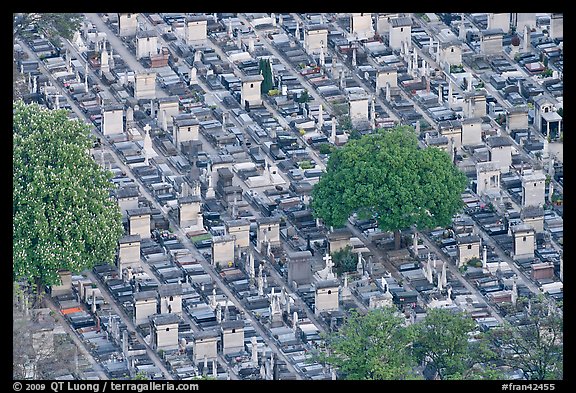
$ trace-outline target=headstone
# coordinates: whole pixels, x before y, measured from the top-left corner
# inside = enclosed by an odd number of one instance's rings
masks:
[[[440,85],[438,87],[438,104],[443,105],[443,95],[442,97],[443,91],[443,87],[444,86]]]
[[[363,274],[364,270],[364,268],[362,256],[362,252],[360,250],[358,253],[358,261],[356,267],[356,269],[359,274]]]
[[[191,68],[190,74],[189,85],[197,84],[198,83],[197,74],[197,69],[195,66]]]
[[[258,363],[258,355],[257,344],[257,340],[255,336],[252,336],[251,339],[251,362],[253,366],[256,366]]]

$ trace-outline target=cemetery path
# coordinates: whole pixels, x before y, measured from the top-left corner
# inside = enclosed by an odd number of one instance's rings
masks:
[[[75,103],[69,96],[67,92],[58,81],[54,78],[52,74],[47,68],[45,63],[41,60],[39,58],[36,53],[32,51],[28,45],[22,41],[16,38],[16,42],[20,44],[24,51],[28,55],[28,59],[38,61],[39,66],[43,74],[47,76],[52,86],[54,86],[62,96],[66,97],[67,101],[70,105],[74,113],[80,118],[85,120],[90,123],[91,123],[86,117],[85,115]]]
[[[85,13],[86,18],[95,25],[98,31],[106,33],[106,39],[116,53],[120,55],[128,67],[132,69],[135,72],[142,72],[146,71],[143,65],[139,63],[133,55],[129,51],[122,41],[109,27],[97,13]]]
[[[181,242],[197,259],[204,269],[210,276],[213,282],[215,282],[221,290],[240,312],[241,311],[264,341],[275,353],[281,359],[285,362],[289,370],[297,376],[297,379],[302,379],[301,375],[294,367],[294,366],[271,338],[270,335],[266,332],[250,310],[247,309],[241,301],[239,301],[230,288],[224,283],[222,278],[214,269],[210,263],[201,255],[182,229],[177,224],[174,219],[169,216],[170,223],[178,234]]]
[[[354,236],[358,237],[376,258],[376,261],[379,261],[392,276],[395,280],[404,282],[403,285],[407,290],[415,290],[412,287],[399,272],[398,270],[388,259],[385,251],[380,249],[372,242],[355,226],[347,222],[347,228],[352,232]],[[421,298],[420,294],[418,294],[418,299],[420,304],[424,306],[425,302]],[[366,307],[355,297],[356,302],[362,304],[365,310]]]
[[[95,25],[98,31],[106,33],[106,38],[108,42],[117,54],[121,56],[126,65],[136,73],[145,72],[149,72],[143,65],[138,62],[135,55],[130,52],[126,46],[118,36],[112,32],[108,25],[107,25],[97,13],[85,13],[84,15]],[[166,97],[169,95],[161,88],[156,80],[156,98]]]
[[[446,262],[447,269],[451,272],[452,276],[457,278],[464,286],[466,288],[472,293],[477,295],[479,299],[483,299],[486,303],[491,312],[492,316],[497,319],[501,323],[503,323],[503,319],[490,303],[486,300],[485,296],[480,293],[480,291],[467,281],[456,267],[451,261],[445,259],[445,255],[441,249],[433,242],[429,239],[427,235],[419,231],[419,236],[423,241],[429,249],[433,250],[436,254],[442,261]]]
[[[260,259],[265,261],[266,266],[268,267],[268,271],[271,276],[273,276],[274,280],[282,285],[287,293],[294,299],[298,299],[302,308],[306,311],[306,316],[323,332],[329,330],[327,325],[316,317],[313,312],[297,293],[295,293],[276,269],[265,255],[261,254],[255,249],[253,249],[254,256]]]
[[[164,378],[168,380],[173,380],[172,374],[167,370],[163,363],[159,358],[157,353],[151,348],[149,344],[135,327],[133,322],[117,304],[115,299],[110,294],[107,289],[92,271],[87,271],[86,274],[91,281],[97,284],[106,303],[110,305],[114,312],[121,317],[123,321],[126,325],[129,332],[135,332],[137,339],[138,337],[139,342],[144,344],[146,348],[146,352],[148,356],[154,363],[154,365],[160,369],[164,375]]]
[[[58,307],[54,303],[51,297],[45,295],[45,302],[48,307],[52,310],[59,319],[59,323],[64,329],[68,335],[73,341],[75,345],[78,349],[80,353],[84,356],[91,365],[93,369],[98,375],[101,380],[108,380],[109,378],[101,366],[92,355],[86,348],[84,343],[80,339],[77,332],[73,330],[67,321],[65,321]]]
[[[494,252],[496,252],[498,256],[502,261],[506,262],[524,284],[526,286],[535,294],[541,293],[540,289],[534,284],[532,280],[527,277],[516,265],[511,257],[506,253],[504,251],[497,242],[493,239],[475,222],[474,224],[476,233],[480,234],[482,239],[482,243],[488,246],[493,248]]]

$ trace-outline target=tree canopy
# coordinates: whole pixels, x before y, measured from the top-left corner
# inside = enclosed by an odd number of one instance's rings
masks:
[[[487,378],[485,371],[494,371],[489,368],[483,367],[477,369],[473,367],[479,363],[490,361],[495,355],[487,349],[484,339],[469,340],[476,329],[476,323],[471,317],[462,312],[457,312],[447,309],[436,308],[428,310],[426,317],[415,325],[414,353],[419,362],[425,362],[433,367],[440,379],[483,379]]]
[[[37,29],[49,38],[54,38],[58,36],[69,39],[73,38],[73,33],[79,29],[83,16],[79,13],[15,13],[13,16],[13,38],[31,26],[36,26]]]
[[[353,310],[339,330],[328,335],[326,342],[328,351],[319,355],[319,360],[336,367],[342,379],[357,380],[394,380],[415,379],[416,375],[413,370],[416,365],[414,358],[410,353],[411,342],[412,338],[411,329],[404,326],[404,318],[398,315],[397,307],[387,307],[369,311],[366,315],[359,314],[357,310]]]
[[[273,89],[275,84],[273,80],[271,64],[268,59],[260,59],[259,64],[259,70],[263,77],[264,78],[261,84],[261,93],[266,94]]]
[[[516,306],[517,311],[513,316],[518,319],[517,327],[508,323],[490,330],[489,338],[492,349],[499,353],[504,363],[514,369],[522,370],[525,379],[534,380],[563,379],[563,318],[562,311],[558,309],[551,299],[546,300],[541,294],[539,297],[528,299],[523,297],[519,298]]]
[[[454,214],[464,206],[460,195],[465,189],[467,182],[465,174],[455,167],[447,153],[437,148],[419,148],[417,138],[411,126],[399,126],[389,130],[379,130],[375,133],[366,135],[357,140],[350,140],[347,144],[333,152],[328,160],[326,172],[313,188],[311,206],[315,216],[320,218],[328,225],[338,227],[344,226],[351,213],[357,213],[360,218],[376,218],[381,229],[387,231],[398,231],[415,225],[419,230],[449,225]]]
[[[96,264],[113,261],[118,241],[124,231],[118,205],[110,194],[113,185],[111,172],[101,168],[88,153],[92,143],[90,126],[79,120],[70,120],[66,110],[48,110],[36,104],[27,105],[16,100],[13,104],[13,277],[16,281],[24,279],[30,283],[52,285],[60,283],[59,270],[80,272]]]

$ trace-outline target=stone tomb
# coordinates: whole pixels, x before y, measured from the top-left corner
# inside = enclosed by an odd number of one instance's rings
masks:
[[[151,212],[149,207],[145,207],[143,208],[131,209],[127,211],[127,213],[129,220],[129,235],[140,235],[142,239],[151,239],[151,233],[150,218]]]
[[[119,239],[118,262],[118,270],[121,275],[123,270],[129,267],[135,268],[140,265],[140,248],[141,236],[138,234],[134,235],[126,235]]]
[[[210,360],[217,359],[218,354],[217,351],[217,346],[218,340],[220,336],[220,332],[214,329],[209,330],[205,330],[194,333],[193,348],[193,362],[197,365],[204,359]]]
[[[151,345],[156,350],[170,350],[177,349],[179,344],[178,337],[178,325],[180,320],[179,316],[172,314],[158,314],[156,315],[150,316],[151,330]]]
[[[268,247],[268,243],[270,243],[270,247],[276,247],[280,245],[280,217],[263,217],[256,219],[257,227],[256,250],[260,253],[266,253],[266,247]]]
[[[520,259],[527,259],[534,258],[535,242],[535,233],[534,229],[530,226],[523,224],[512,226],[511,231],[514,238],[513,259],[517,260]]]
[[[228,235],[234,236],[235,240],[235,245],[241,249],[249,248],[250,244],[250,238],[249,240],[250,232],[250,221],[246,219],[239,219],[235,220],[230,220],[224,221],[227,236]]]
[[[158,291],[158,300],[160,308],[160,313],[164,314],[168,314],[172,313],[177,314],[182,314],[182,297],[183,291],[182,284],[178,283],[172,283],[170,284],[163,284],[159,286]]]
[[[457,267],[461,267],[468,261],[474,258],[480,258],[480,246],[481,240],[479,236],[475,235],[468,235],[464,236],[458,236],[457,239],[458,246],[457,259]]]
[[[222,351],[225,355],[231,353],[243,352],[244,346],[244,321],[242,320],[223,321],[220,326],[221,330]]]
[[[299,285],[309,285],[312,281],[312,263],[311,261],[312,255],[310,251],[302,251],[292,252],[288,254],[288,284],[295,289]]]
[[[149,322],[149,317],[153,315],[157,314],[157,291],[153,290],[145,291],[137,292],[133,293],[133,302],[134,306],[133,321],[135,325],[142,325]]]
[[[327,311],[335,311],[339,309],[339,288],[340,284],[337,279],[332,279],[330,280],[325,280],[319,281],[314,284],[315,302],[314,307],[314,311],[317,316],[322,312]]]
[[[215,266],[219,264],[224,267],[234,264],[235,254],[235,240],[234,236],[228,235],[223,235],[221,236],[214,236],[212,240],[212,265]]]

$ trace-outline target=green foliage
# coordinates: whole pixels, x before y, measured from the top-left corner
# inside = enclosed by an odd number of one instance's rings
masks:
[[[549,68],[547,68],[539,75],[542,77],[551,77],[553,74],[553,70]]]
[[[496,122],[501,126],[503,125],[506,120],[506,116],[504,114],[500,114],[495,118],[495,122]]]
[[[468,341],[468,333],[475,331],[475,321],[464,313],[456,313],[450,310],[437,308],[429,309],[424,320],[415,325],[414,353],[418,361],[428,361],[437,371],[440,379],[447,379],[454,376],[462,376],[474,363],[474,352]]]
[[[303,160],[305,161],[298,162],[298,164],[299,168],[303,170],[307,169],[311,169],[315,167],[314,163],[309,160]]]
[[[563,108],[560,108],[556,111],[559,116],[563,117]]]
[[[52,285],[60,283],[58,269],[80,272],[102,262],[113,262],[118,240],[124,234],[118,204],[110,196],[112,174],[102,169],[87,153],[93,142],[90,133],[90,126],[78,120],[70,120],[65,110],[47,110],[36,104],[27,105],[17,100],[13,104],[13,280],[25,279],[30,283]]]
[[[44,33],[50,40],[60,36],[71,40],[74,32],[79,30],[81,22],[83,18],[82,14],[78,13],[18,13],[13,15],[13,38],[31,26],[35,25],[39,31]]]
[[[467,265],[475,267],[482,267],[482,261],[478,258],[474,257],[467,261]]]
[[[307,90],[304,90],[301,94],[297,101],[299,103],[306,103],[310,101],[310,99],[311,99]]]
[[[439,149],[431,148],[420,149],[412,127],[406,126],[399,126],[388,130],[381,130],[351,141],[331,154],[327,164],[326,172],[312,190],[311,207],[315,216],[321,218],[327,225],[338,227],[345,225],[349,216],[356,211],[360,219],[376,217],[380,228],[385,231],[396,231],[416,225],[420,229],[424,229],[450,225],[453,214],[462,209],[463,203],[460,196],[467,184],[466,176],[452,164],[449,155]]]
[[[318,145],[319,153],[322,154],[331,154],[336,148],[335,146],[329,143],[323,143]]]
[[[552,299],[546,299],[541,294],[537,298],[527,299],[522,297],[518,299],[516,306],[520,314],[520,321],[517,326],[512,326],[508,323],[489,331],[488,338],[492,350],[499,353],[503,363],[513,368],[522,370],[525,380],[563,379],[563,319],[562,310],[557,308]]]
[[[131,379],[134,380],[148,380],[148,377],[145,371],[140,371]]]
[[[340,275],[346,272],[352,272],[356,270],[357,262],[357,258],[356,254],[352,253],[352,248],[349,244],[346,247],[332,253],[331,254],[337,274]]]
[[[349,115],[343,115],[338,118],[338,124],[341,129],[349,131],[353,129],[353,127],[351,119]]]
[[[328,351],[318,354],[318,359],[338,368],[339,373],[344,379],[355,380],[397,380],[414,379],[417,375],[412,371],[416,364],[410,353],[410,344],[412,340],[412,329],[404,326],[404,318],[398,315],[397,307],[388,307],[369,311],[366,315],[360,315],[357,310],[353,310],[339,330],[331,333],[326,338]]]
[[[259,70],[262,75],[264,79],[261,84],[261,93],[265,94],[274,88],[274,83],[272,75],[272,68],[270,61],[267,59],[260,59],[259,64]]]

